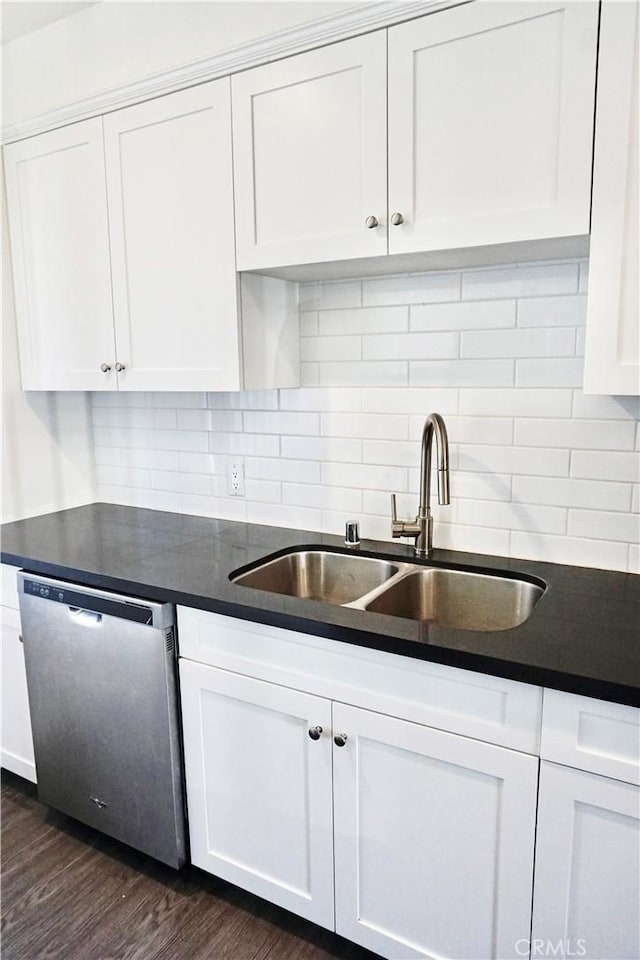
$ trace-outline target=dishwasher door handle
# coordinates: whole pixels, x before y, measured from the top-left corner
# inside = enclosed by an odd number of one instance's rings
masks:
[[[69,607],[68,610],[70,619],[81,625],[93,627],[101,625],[103,614],[77,607]]]

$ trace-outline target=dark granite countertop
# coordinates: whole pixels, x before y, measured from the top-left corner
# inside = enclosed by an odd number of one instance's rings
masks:
[[[98,503],[2,525],[1,561],[34,572],[156,600],[168,601],[408,656],[640,707],[640,576],[596,569],[440,550],[434,551],[433,564],[451,564],[521,574],[543,580],[548,587],[526,622],[512,629],[489,632],[463,630],[254,590],[230,582],[228,574],[269,554],[301,546],[321,546],[343,550],[344,542],[339,536]],[[411,545],[363,540],[357,551],[413,561]]]

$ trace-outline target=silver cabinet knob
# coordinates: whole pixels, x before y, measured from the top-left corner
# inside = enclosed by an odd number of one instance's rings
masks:
[[[311,739],[315,741],[319,740],[323,730],[322,726],[319,725],[315,725],[308,730],[308,734]]]
[[[334,737],[334,742],[336,746],[340,747],[344,747],[348,739],[347,734],[339,734]]]
[[[372,229],[378,227],[379,223],[378,219],[374,216],[368,216],[365,222],[368,229]]]
[[[108,364],[105,362],[103,362],[100,367],[100,370],[104,373],[110,372],[112,368],[110,364]]]
[[[125,370],[125,365],[119,362],[118,361],[115,365],[115,369],[117,373],[122,372]]]
[[[402,224],[404,221],[403,215],[397,212],[392,214],[391,219],[391,224],[395,226]]]

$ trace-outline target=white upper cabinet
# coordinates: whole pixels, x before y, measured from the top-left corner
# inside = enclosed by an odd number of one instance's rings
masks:
[[[240,352],[234,246],[233,187],[229,78],[225,78],[106,115],[104,119],[106,162],[112,254],[114,311],[118,363],[122,366],[120,388],[174,390],[241,389]]]
[[[22,382],[24,390],[50,390],[63,389],[94,390],[113,389],[115,353],[113,327],[106,190],[105,181],[102,120],[98,117],[7,146],[4,152]],[[101,364],[111,368],[103,373]]]
[[[39,390],[232,390],[295,386],[299,383],[297,285],[273,278],[252,276],[239,281],[235,264],[230,79],[224,78],[7,146],[5,155],[23,389]]]
[[[387,253],[386,226],[386,32],[381,31],[253,69],[232,77],[233,126],[236,205],[237,266],[239,270],[383,255]]]
[[[389,226],[389,253],[414,252],[588,234],[589,228],[593,122],[598,18],[597,2],[518,3],[478,2],[461,6],[389,29],[389,215],[400,214],[402,222]]]
[[[238,269],[245,270],[275,268],[298,264],[584,236],[589,233],[593,124],[598,22],[597,2],[507,3],[479,0],[252,70],[232,78]]]
[[[602,6],[598,71],[598,103],[596,117],[589,288],[587,306],[587,329],[584,389],[586,393],[601,394],[640,395],[640,385],[639,212],[639,142],[640,106],[638,98],[639,83],[640,8],[636,2],[605,2]]]

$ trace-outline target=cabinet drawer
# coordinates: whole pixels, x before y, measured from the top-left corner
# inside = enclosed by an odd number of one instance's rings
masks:
[[[638,783],[640,779],[640,712],[637,708],[546,689],[544,695],[541,753],[542,758],[572,767],[632,783]]]
[[[180,656],[243,674],[440,729],[534,754],[538,753],[542,695],[540,688],[509,680],[365,648],[332,640],[179,606],[178,615]]]

